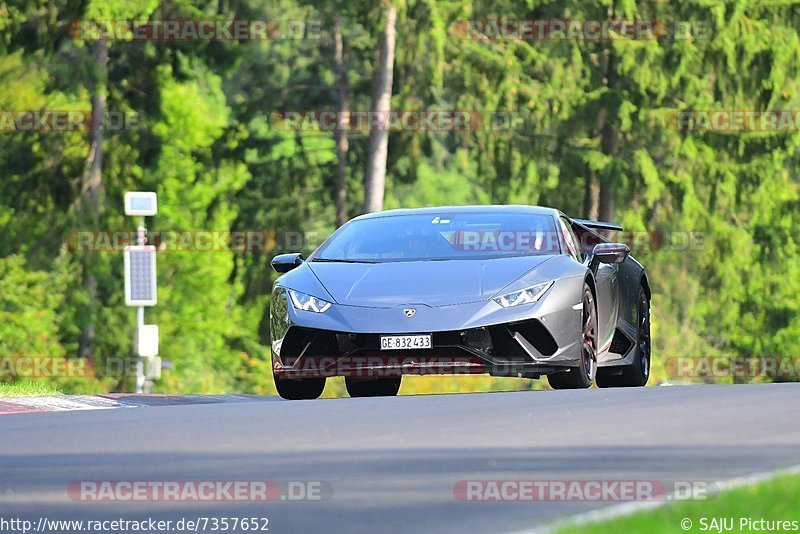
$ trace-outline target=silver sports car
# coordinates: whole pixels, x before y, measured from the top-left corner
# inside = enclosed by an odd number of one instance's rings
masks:
[[[646,385],[650,367],[650,288],[644,267],[633,258],[627,245],[611,242],[597,231],[623,230],[614,224],[572,219],[552,208],[521,206],[474,206],[391,210],[357,217],[339,228],[305,260],[299,253],[275,256],[271,264],[281,275],[274,284],[270,306],[270,330],[273,374],[279,395],[288,399],[311,399],[320,396],[328,376],[344,376],[350,396],[397,395],[403,374],[452,374],[485,373],[495,376],[538,378],[545,375],[554,389],[601,387]]]

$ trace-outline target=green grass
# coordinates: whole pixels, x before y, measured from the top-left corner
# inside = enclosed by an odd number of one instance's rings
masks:
[[[654,509],[602,522],[581,526],[567,525],[556,530],[557,534],[628,533],[682,533],[721,532],[711,522],[716,517],[719,523],[723,518],[733,521],[733,528],[722,532],[790,532],[800,530],[800,475],[785,475],[756,485],[729,490],[710,496],[708,500],[697,500],[674,503]],[[739,524],[742,518],[749,518],[757,522],[762,519],[766,521],[784,521],[795,522],[784,529],[779,526]],[[682,527],[682,520],[687,525],[686,518],[692,522],[688,529]],[[702,528],[704,519],[706,528]]]
[[[5,397],[39,396],[46,395],[54,395],[61,394],[62,392],[50,386],[31,381],[23,381],[10,384],[6,383],[0,383],[0,398]]]

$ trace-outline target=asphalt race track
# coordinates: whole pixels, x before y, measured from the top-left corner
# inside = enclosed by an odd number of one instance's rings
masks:
[[[716,481],[800,464],[800,383],[726,386],[683,386],[628,389],[415,396],[391,398],[290,401],[269,398],[252,402],[131,409],[21,414],[0,417],[0,517],[67,519],[177,519],[203,516],[269,517],[269,532],[508,532],[546,525],[557,519],[613,504],[606,502],[464,502],[454,498],[454,485],[463,480],[593,480]],[[67,489],[73,481],[168,480],[256,480],[317,481],[333,492],[316,501],[251,503],[143,502],[81,502],[70,499]]]

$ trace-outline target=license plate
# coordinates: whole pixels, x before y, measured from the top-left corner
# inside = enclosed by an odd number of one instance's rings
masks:
[[[430,349],[432,346],[432,337],[429,333],[425,335],[404,335],[382,336],[380,338],[381,350],[397,350],[420,349]]]

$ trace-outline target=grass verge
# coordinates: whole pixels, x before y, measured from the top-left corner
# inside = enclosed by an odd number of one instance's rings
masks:
[[[800,500],[800,475],[784,475],[754,485],[732,489],[710,496],[708,500],[700,500],[677,502],[657,508],[601,522],[578,526],[568,524],[556,530],[557,534],[596,534],[613,532],[628,533],[669,533],[734,532],[797,532],[800,528],[800,508],[797,504]]]
[[[7,397],[38,396],[62,394],[61,390],[33,381],[22,381],[24,382],[6,383],[0,382],[0,398]]]

